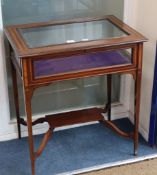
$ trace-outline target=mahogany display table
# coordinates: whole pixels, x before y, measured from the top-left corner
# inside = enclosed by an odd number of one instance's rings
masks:
[[[134,141],[134,154],[137,155],[138,139],[138,128],[139,120],[140,98],[141,80],[142,66],[142,56],[143,44],[147,39],[115,17],[113,16],[104,16],[106,17],[76,19],[60,21],[56,21],[19,25],[9,26],[5,27],[5,33],[10,44],[10,56],[12,65],[12,69],[14,92],[19,138],[21,138],[21,134],[20,123],[28,127],[28,136],[32,169],[32,174],[35,175],[35,160],[41,154],[53,131],[57,127],[93,121],[99,121],[110,127],[124,137],[131,137]],[[33,121],[32,120],[31,100],[34,90],[42,86],[46,86],[50,84],[58,81],[82,78],[84,77],[99,76],[102,75],[107,75],[107,80],[108,102],[104,109],[96,107],[94,108],[46,116]],[[114,125],[111,120],[111,91],[112,75],[117,73],[122,74],[131,74],[135,81],[135,102],[134,133],[125,133]],[[37,151],[34,150],[33,136],[32,131],[32,126],[44,122],[49,123],[49,129],[45,135],[42,142]],[[25,105],[27,120],[20,118],[16,73],[22,78],[25,100]],[[105,120],[102,113],[108,112],[108,120]]]

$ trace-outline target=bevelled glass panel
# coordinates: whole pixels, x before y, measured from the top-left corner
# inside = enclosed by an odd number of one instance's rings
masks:
[[[127,34],[109,21],[107,20],[96,20],[98,21],[83,22],[68,24],[60,25],[56,25],[37,27],[19,29],[20,34],[21,34],[29,48],[43,47],[45,46],[63,44],[67,43],[84,42],[88,41],[104,39],[121,37],[123,36],[127,36]]]

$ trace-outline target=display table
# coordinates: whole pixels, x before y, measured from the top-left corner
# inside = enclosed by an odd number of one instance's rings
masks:
[[[12,69],[14,92],[19,138],[21,138],[21,132],[20,125],[22,124],[28,127],[28,136],[32,169],[32,174],[35,175],[35,160],[42,152],[53,132],[54,128],[62,126],[94,121],[98,121],[111,128],[122,136],[126,137],[133,138],[134,142],[134,154],[137,155],[138,141],[138,128],[139,120],[140,98],[142,63],[142,56],[143,44],[147,39],[137,32],[113,16],[104,16],[106,17],[76,19],[60,21],[56,21],[19,25],[9,26],[5,27],[5,33],[10,44],[10,54]],[[59,81],[95,76],[100,76],[103,75],[107,75],[107,81],[108,101],[107,105],[103,109],[98,107],[87,109],[46,116],[33,121],[32,122],[31,100],[34,91],[38,88]],[[111,92],[112,74],[131,74],[135,81],[135,102],[134,133],[126,133],[122,131],[113,124],[111,120]],[[49,124],[49,129],[46,133],[37,151],[34,150],[33,136],[32,131],[34,125],[46,122]],[[16,74],[18,73],[23,83],[27,121],[21,118],[19,114],[19,106]],[[108,120],[105,120],[102,113],[108,112]]]

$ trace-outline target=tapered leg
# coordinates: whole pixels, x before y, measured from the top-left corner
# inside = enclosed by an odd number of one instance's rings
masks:
[[[138,153],[138,136],[139,120],[140,104],[140,99],[141,83],[141,71],[139,71],[138,70],[137,75],[135,83],[135,108],[134,123],[134,155],[136,156]]]
[[[32,171],[32,175],[35,175],[35,157],[34,148],[33,137],[32,122],[32,115],[31,104],[32,92],[33,94],[32,90],[26,89],[24,89],[25,95],[25,106],[27,118],[28,134],[28,139],[29,145],[30,155],[31,163]]]
[[[15,107],[17,122],[18,134],[18,138],[21,139],[21,132],[20,119],[19,104],[19,98],[18,91],[17,78],[16,71],[12,62],[11,63],[12,77],[13,87],[14,97]]]
[[[107,92],[108,100],[107,104],[108,116],[108,120],[111,121],[111,103],[112,89],[112,75],[107,75]]]
[[[143,43],[140,43],[138,46],[138,51],[137,55],[138,59],[138,69],[136,73],[135,86],[135,108],[134,112],[135,110],[134,123],[134,155],[137,155],[138,153],[138,137],[139,121],[140,105],[140,98],[141,86],[142,70],[142,65],[143,49]]]

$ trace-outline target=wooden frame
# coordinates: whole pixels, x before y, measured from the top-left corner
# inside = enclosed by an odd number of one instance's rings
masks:
[[[37,23],[21,25],[9,26],[5,27],[5,33],[10,43],[11,53],[13,82],[14,88],[16,111],[18,127],[19,138],[21,138],[21,134],[20,123],[28,127],[28,136],[30,151],[30,156],[32,164],[32,175],[36,174],[35,173],[35,160],[42,152],[47,143],[49,138],[52,134],[54,128],[56,127],[92,121],[99,121],[110,127],[122,136],[134,139],[134,154],[137,155],[138,141],[138,128],[139,120],[140,98],[141,79],[142,69],[142,62],[143,42],[147,41],[147,39],[133,29],[128,26],[115,17],[111,15],[110,16],[91,18],[76,19],[63,21],[54,21],[43,23]],[[51,115],[32,121],[31,101],[33,94],[34,90],[42,86],[48,85],[54,82],[59,81],[99,75],[104,75],[107,74],[107,79],[108,103],[104,109],[96,108],[87,109],[60,114]],[[76,23],[99,20],[104,20],[102,19],[107,19],[116,26],[128,34],[128,36],[116,38],[104,39],[97,40],[84,42],[79,42],[71,44],[50,45],[45,47],[35,48],[29,48],[17,29],[56,25]],[[132,50],[132,54],[133,60],[132,64],[120,65],[91,69],[81,70],[83,71],[70,72],[66,74],[58,74],[42,78],[36,79],[34,78],[33,65],[33,61],[38,60],[42,60],[65,57],[75,55],[80,55],[104,51],[108,51],[124,49],[129,49],[130,47]],[[112,93],[111,91],[112,75],[117,73],[124,74],[131,74],[135,81],[135,125],[133,133],[124,133],[111,122],[111,97]],[[45,135],[41,144],[39,148],[36,152],[34,151],[33,136],[33,125],[46,122],[49,124],[49,129]],[[27,122],[20,118],[19,113],[18,95],[17,86],[16,73],[18,72],[23,82],[23,86],[25,99],[25,106],[27,118]],[[108,112],[108,120],[106,121],[100,113]],[[75,118],[72,116],[75,114]]]
[[[99,49],[103,47],[106,49],[108,48],[111,50],[112,47],[116,45],[130,43],[136,43],[140,41],[144,41],[147,39],[146,38],[118,19],[114,16],[110,15],[109,16],[90,18],[82,18],[70,20],[56,21],[49,22],[37,23],[18,25],[5,27],[5,32],[7,36],[10,41],[10,43],[13,43],[13,47],[18,57],[23,57],[43,55],[53,54],[54,56],[66,54],[67,55],[70,51],[70,55],[75,54],[83,54],[86,49],[86,52],[90,52],[90,51],[94,52],[94,48]],[[109,21],[122,30],[129,35],[126,37],[115,38],[109,39],[104,39],[92,41],[83,42],[79,42],[71,44],[52,45],[44,47],[36,48],[28,48],[27,44],[25,42],[20,34],[19,35],[18,29],[32,28],[37,27],[41,27],[55,25],[67,24],[85,22],[101,20],[105,19]]]

